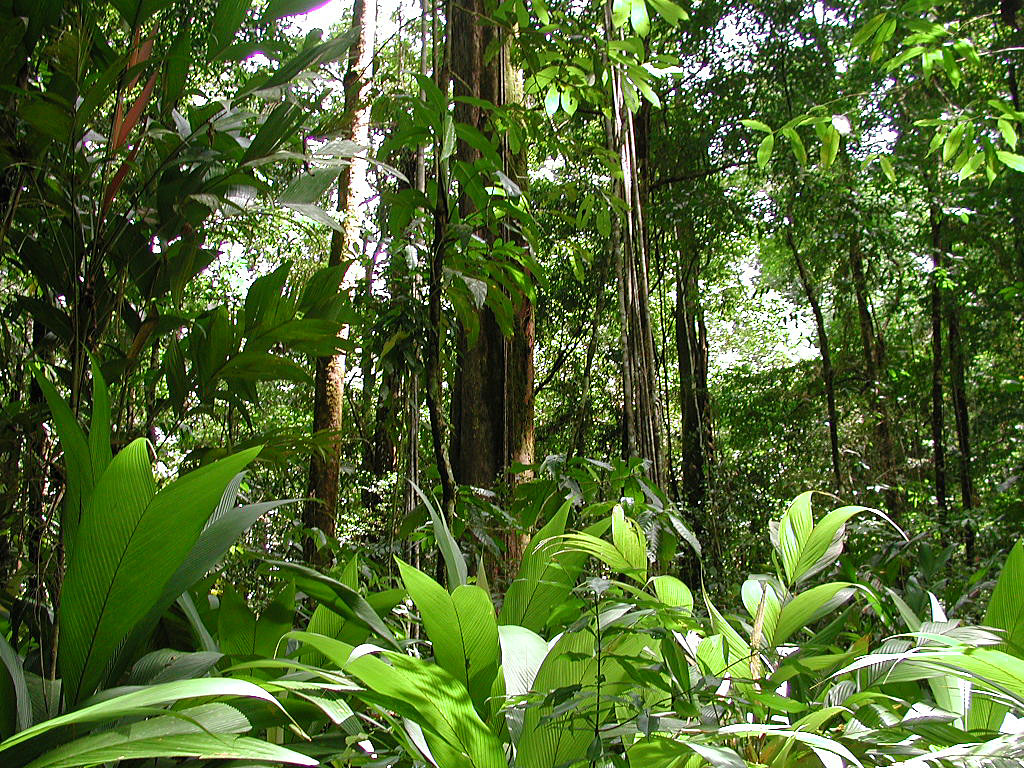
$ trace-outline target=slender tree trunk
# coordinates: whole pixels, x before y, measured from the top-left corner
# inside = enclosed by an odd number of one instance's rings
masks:
[[[834,490],[838,493],[842,486],[838,431],[838,422],[834,384],[834,372],[832,364],[829,342],[823,314],[815,288],[799,250],[795,243],[791,229],[787,227],[785,236],[796,263],[802,287],[812,310],[816,328],[826,400]]]
[[[943,392],[942,313],[942,301],[943,259],[940,212],[934,204],[930,210],[931,245],[932,249],[932,271],[930,279],[931,345],[932,352],[931,425],[936,501],[940,529],[944,530],[948,523],[948,513],[946,483],[944,435]]]
[[[890,513],[897,514],[902,505],[899,493],[893,485],[894,480],[891,476],[897,466],[893,444],[887,404],[881,388],[879,373],[881,357],[880,331],[877,335],[868,302],[867,284],[860,245],[855,236],[850,246],[849,259],[858,311],[859,325],[868,388],[875,411],[875,434],[881,466],[880,473],[885,489],[885,497]]]
[[[322,452],[314,452],[310,462],[308,492],[309,499],[303,509],[303,523],[308,528],[319,528],[328,538],[336,534],[337,503],[342,441],[340,434],[343,410],[345,369],[345,358],[343,353],[317,359],[314,381],[313,432],[326,436],[326,444]],[[376,18],[376,0],[354,0],[352,27],[356,40],[349,52],[348,66],[344,81],[346,123],[341,132],[343,137],[365,146],[369,141],[369,105],[365,102],[372,67]],[[357,243],[360,195],[365,193],[366,177],[366,161],[355,159],[340,174],[338,184],[338,208],[343,214],[342,230],[332,232],[328,266],[340,265]],[[307,561],[316,560],[316,542],[308,536],[303,545]]]
[[[675,321],[676,345],[680,382],[682,483],[682,499],[694,512],[695,522],[700,522],[706,499],[702,414],[698,397],[699,383],[699,361],[702,351],[699,347],[692,304],[695,299],[696,283],[688,269],[686,275],[680,270],[677,276]]]
[[[969,418],[965,381],[965,365],[961,341],[959,311],[954,298],[949,296],[946,303],[946,311],[950,372],[950,387],[956,427],[958,448],[958,471],[961,494],[961,504],[963,516],[963,538],[966,562],[971,566],[975,559],[975,530],[973,518],[974,496]]]
[[[603,258],[597,272],[596,287],[597,292],[594,311],[591,320],[586,351],[579,405],[567,454],[569,460],[581,452],[583,445],[583,437],[590,412],[592,400],[591,388],[593,366],[598,346],[600,325],[604,312],[606,299],[605,284],[607,277],[606,260]]]
[[[626,203],[626,211],[623,217],[613,214],[611,241],[619,287],[620,341],[622,348],[623,411],[622,432],[623,456],[640,456],[649,462],[649,475],[658,485],[663,481],[662,470],[657,388],[657,369],[649,307],[648,263],[643,213],[644,194],[643,173],[646,157],[638,152],[637,122],[626,106],[620,71],[611,67],[612,113],[606,123],[606,134],[609,150],[619,156],[623,178],[613,181],[613,193]],[[613,34],[611,2],[605,4],[605,27],[610,39]],[[640,129],[639,152],[646,153],[646,130]]]

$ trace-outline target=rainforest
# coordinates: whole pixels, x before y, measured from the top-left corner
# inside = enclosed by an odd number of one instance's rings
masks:
[[[0,766],[7,768],[585,768],[1018,768],[1024,764],[1024,427],[1024,8],[1019,0],[124,0],[0,0]]]

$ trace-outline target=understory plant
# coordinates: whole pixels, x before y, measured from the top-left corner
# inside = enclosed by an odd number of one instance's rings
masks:
[[[983,626],[962,626],[931,593],[927,615],[919,615],[897,591],[831,575],[857,571],[839,566],[850,520],[877,511],[846,505],[814,518],[812,492],[799,495],[770,527],[772,567],[746,579],[731,605],[665,571],[655,528],[635,501],[586,501],[555,483],[537,500],[540,522],[506,591],[496,595],[479,565],[475,576],[447,522],[424,494],[425,516],[441,556],[434,574],[396,558],[397,580],[390,584],[355,557],[329,573],[252,554],[278,586],[267,599],[255,600],[216,576],[224,554],[258,517],[283,502],[235,505],[243,470],[259,453],[254,449],[206,465],[158,489],[145,440],[111,453],[106,387],[96,368],[92,417],[87,435],[46,377],[38,375],[64,449],[67,484],[60,527],[66,564],[57,604],[31,613],[43,621],[16,623],[10,610],[0,640],[0,763],[18,768],[66,768],[101,765],[203,765],[227,759],[253,764],[559,768],[584,765],[681,768],[932,766],[1017,766],[1024,752],[1016,724],[1024,709],[1024,613],[1019,609],[1024,573],[1024,546],[1014,547],[992,592]],[[366,591],[367,574],[386,589]],[[597,521],[573,531],[572,521]]]

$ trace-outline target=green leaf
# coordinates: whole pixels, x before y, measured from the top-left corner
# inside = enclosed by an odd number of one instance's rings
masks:
[[[777,592],[773,584],[760,579],[750,578],[743,585],[741,589],[741,599],[751,618],[755,620],[764,600],[764,607],[762,622],[762,642],[757,646],[762,648],[774,643],[779,617],[782,607],[781,597]]]
[[[112,460],[111,437],[111,410],[108,391],[97,361],[90,354],[90,360],[93,379],[93,399],[92,410],[89,427],[89,452],[91,460],[93,474],[96,479],[100,477]]]
[[[304,116],[303,110],[296,105],[284,101],[276,107],[265,120],[243,155],[240,164],[242,165],[270,155],[277,150],[283,141],[298,127]]]
[[[675,26],[681,21],[689,18],[688,13],[679,6],[669,0],[649,0],[651,4],[655,9],[670,25]]]
[[[997,150],[995,154],[1002,163],[1012,169],[1020,172],[1024,172],[1024,156],[1008,152]]]
[[[835,160],[838,154],[840,143],[840,135],[834,126],[829,125],[822,140],[822,144],[820,154],[821,165],[825,168],[830,167]]]
[[[612,534],[613,544],[629,565],[629,573],[642,583],[647,582],[647,543],[646,536],[641,526],[634,519],[626,517],[622,505],[616,505],[613,510],[612,519]]]
[[[181,710],[176,715],[152,718],[74,740],[48,752],[29,764],[28,768],[72,768],[122,760],[164,757],[185,757],[199,759],[228,759],[263,760],[299,765],[317,765],[315,759],[263,740],[236,735],[251,730],[251,724],[238,710],[224,703],[212,703]]]
[[[420,612],[427,635],[431,641],[436,662],[456,679],[463,684],[470,696],[478,713],[484,717],[498,665],[498,630],[493,606],[487,593],[476,585],[459,585],[451,595],[429,576],[397,559],[403,582]]]
[[[558,111],[560,103],[560,93],[556,85],[552,84],[549,88],[545,96],[544,103],[546,113],[550,116],[552,116]]]
[[[659,736],[652,736],[632,745],[627,752],[631,768],[647,768],[651,766],[690,766],[684,759],[696,756],[715,768],[748,768],[748,763],[730,748],[701,744],[691,740],[672,739]]]
[[[997,121],[997,125],[1004,140],[1011,150],[1015,150],[1017,142],[1017,133],[1012,123],[1004,118],[999,118]]]
[[[857,31],[851,41],[851,48],[858,48],[869,40],[875,33],[887,17],[887,13],[883,12],[876,15]]]
[[[886,157],[879,157],[879,164],[884,174],[889,180],[891,182],[896,183],[896,176],[893,165],[890,159]]]
[[[332,578],[300,564],[282,561],[266,560],[267,565],[278,568],[294,580],[297,588],[346,619],[353,621],[370,630],[397,650],[402,647],[378,615],[358,591]]]
[[[423,503],[431,518],[436,542],[445,561],[448,579],[449,588],[468,583],[468,569],[466,561],[441,513],[416,484],[412,482],[412,488]]]
[[[740,121],[742,125],[751,129],[770,134],[773,132],[770,126],[760,121],[752,119],[744,119]]]
[[[517,576],[506,592],[499,618],[499,625],[520,625],[535,632],[543,630],[552,611],[568,599],[585,562],[587,555],[581,552],[563,551],[560,538],[564,531],[570,506],[570,502],[565,502],[554,516],[537,532],[524,552]],[[608,522],[601,523],[606,530]]]
[[[73,555],[83,509],[91,497],[95,483],[101,473],[95,472],[86,436],[70,408],[53,386],[42,374],[38,368],[33,368],[32,373],[43,394],[51,413],[63,453],[66,476],[65,499],[61,519],[62,534],[69,561]]]
[[[261,23],[264,22],[289,16],[305,14],[323,4],[323,0],[270,0],[261,18]]]
[[[593,719],[599,705],[606,711],[609,706],[605,701],[599,702],[591,694],[601,673],[602,698],[613,700],[633,687],[627,672],[618,660],[639,652],[645,643],[641,637],[633,634],[617,634],[605,643],[600,657],[596,654],[594,637],[589,631],[564,632],[552,646],[536,674],[532,688],[534,693],[545,698],[543,704],[527,707],[524,718],[522,735],[517,746],[516,765],[522,768],[550,768],[554,766],[571,765],[585,758],[593,736],[593,728],[579,725]],[[548,695],[559,692],[568,692],[571,696],[574,689],[578,692],[571,708],[555,710],[556,704]]]
[[[773,133],[769,133],[761,142],[757,151],[756,156],[758,167],[763,170],[767,165],[771,157],[774,148],[775,138]]]
[[[797,159],[801,167],[806,167],[808,162],[808,158],[805,146],[801,138],[794,128],[787,128],[783,127],[782,132],[790,142],[793,152]]]
[[[165,586],[189,553],[218,502],[227,483],[259,454],[260,448],[252,448],[196,470],[156,493],[149,461],[149,445],[142,438],[131,443],[115,457],[99,481],[83,515],[73,555],[69,560],[62,591],[59,618],[61,638],[59,659],[67,701],[77,703],[90,695],[110,672],[110,664],[122,643],[160,598]]]
[[[630,11],[630,20],[632,28],[640,37],[646,37],[650,31],[650,21],[645,0],[631,0]]]
[[[0,691],[6,700],[0,703],[0,713],[4,707],[9,707],[10,724],[15,732],[24,730],[30,726],[32,721],[32,704],[26,681],[23,664],[21,659],[2,634],[0,634],[0,662],[3,666],[0,675],[6,675],[9,685],[0,687]],[[4,723],[0,723],[0,728],[4,727]],[[4,733],[5,737],[12,734]]]
[[[150,685],[73,711],[44,721],[23,731],[0,743],[0,755],[8,749],[61,727],[111,721],[124,717],[150,713],[153,707],[176,703],[184,699],[211,697],[242,697],[262,700],[283,711],[276,699],[264,689],[246,680],[223,678],[203,678]]]
[[[776,647],[785,644],[793,634],[848,600],[855,593],[855,585],[845,582],[835,582],[817,586],[799,594],[782,606],[772,642]]]
[[[333,661],[346,673],[358,679],[368,690],[364,697],[386,710],[390,710],[417,723],[425,730],[431,750],[438,764],[455,768],[506,768],[507,764],[501,742],[480,718],[463,686],[440,666],[400,654],[384,652],[380,654],[388,663],[370,654],[360,655],[354,658],[352,646],[324,637],[302,632],[291,632],[289,636],[311,645]]]
[[[210,30],[211,34],[211,53],[217,54],[233,42],[235,35],[245,18],[253,0],[221,0],[216,5]]]
[[[669,575],[663,575],[652,578],[652,584],[657,598],[666,605],[676,608],[680,608],[688,612],[692,612],[694,598],[689,588],[681,580]]]
[[[1016,657],[1024,659],[1024,590],[1024,541],[1018,541],[1009,554],[994,588],[983,621],[983,625],[1004,630],[1006,641],[997,648]],[[1005,706],[986,697],[976,697],[972,700],[970,715],[970,727],[998,730],[1002,723],[1007,710]]]

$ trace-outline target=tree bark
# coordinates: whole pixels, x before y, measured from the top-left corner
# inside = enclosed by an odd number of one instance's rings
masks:
[[[344,353],[317,358],[314,380],[313,433],[326,436],[326,444],[322,452],[314,452],[310,462],[308,482],[308,499],[303,510],[303,524],[308,528],[318,528],[329,538],[335,536],[342,441],[340,431],[342,426],[345,368]],[[346,120],[341,132],[342,137],[365,146],[369,143],[369,106],[366,102],[366,95],[372,71],[376,18],[376,0],[354,0],[352,27],[356,39],[349,53],[348,67],[344,79],[344,104]],[[338,210],[344,214],[341,231],[333,231],[327,266],[340,265],[353,249],[358,237],[360,195],[365,194],[366,178],[366,162],[355,157],[351,164],[342,169],[338,182]],[[310,562],[319,561],[315,539],[307,536],[303,545],[305,557]]]
[[[857,307],[867,386],[875,412],[874,429],[880,463],[879,474],[885,489],[884,494],[890,513],[895,514],[899,512],[902,505],[898,490],[893,486],[892,474],[897,468],[887,404],[881,388],[879,373],[881,366],[881,353],[880,331],[877,335],[868,301],[868,292],[862,254],[858,240],[855,235],[850,245],[849,260]]]
[[[932,351],[931,424],[936,501],[940,529],[944,529],[948,523],[948,515],[945,464],[943,396],[942,308],[942,282],[944,273],[940,214],[937,206],[932,204],[929,214],[931,234],[932,268],[930,284],[931,346]]]
[[[834,490],[838,493],[841,489],[842,484],[838,432],[838,422],[834,384],[834,371],[832,363],[828,336],[823,314],[814,285],[799,250],[796,245],[791,228],[787,227],[785,235],[787,243],[793,255],[798,270],[800,281],[814,317],[821,363],[822,377],[825,389]]]
[[[621,218],[614,212],[611,236],[612,251],[619,285],[620,342],[622,349],[623,414],[622,425],[622,452],[624,457],[638,456],[648,461],[648,475],[659,486],[663,480],[657,394],[657,370],[649,307],[648,262],[643,214],[646,159],[646,129],[642,113],[639,129],[624,100],[621,73],[606,60],[611,72],[612,104],[611,113],[606,122],[606,137],[609,150],[619,157],[622,177],[613,181],[611,191],[625,202],[625,214]],[[609,1],[605,6],[605,28],[610,40],[613,34],[612,9]]]
[[[682,488],[682,499],[694,512],[696,522],[701,520],[700,512],[704,509],[706,498],[703,415],[700,401],[702,349],[698,337],[694,307],[696,299],[696,278],[691,275],[693,263],[685,275],[681,270],[677,276],[675,318],[676,348],[680,381]],[[703,387],[706,393],[706,381]]]
[[[950,373],[950,387],[956,427],[958,451],[958,472],[961,495],[961,505],[963,516],[963,541],[965,549],[965,559],[968,565],[973,565],[975,558],[975,529],[973,519],[974,495],[969,417],[965,381],[965,365],[961,341],[959,311],[955,300],[951,295],[946,302],[946,312]]]

